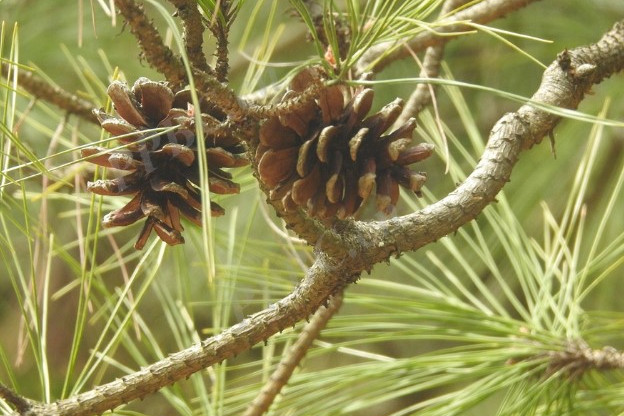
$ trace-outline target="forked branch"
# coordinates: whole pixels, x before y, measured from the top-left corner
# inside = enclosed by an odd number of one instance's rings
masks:
[[[167,80],[174,85],[183,85],[187,83],[187,75],[184,66],[180,57],[175,54],[170,48],[165,45],[159,32],[143,11],[143,7],[132,0],[115,0],[115,5],[120,11],[128,25],[132,33],[136,38],[141,48],[143,54],[148,63],[159,72],[164,75]]]
[[[115,4],[119,9],[137,40],[145,57],[150,65],[165,76],[165,77],[175,88],[187,85],[189,77],[193,77],[196,86],[200,93],[210,96],[211,101],[236,122],[242,120],[247,113],[246,106],[231,89],[224,85],[212,75],[212,71],[208,72],[197,68],[190,68],[192,73],[188,74],[181,57],[176,54],[168,47],[164,43],[158,31],[146,15],[142,6],[133,0],[115,0]]]

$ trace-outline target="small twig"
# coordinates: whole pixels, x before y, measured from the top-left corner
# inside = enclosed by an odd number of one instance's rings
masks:
[[[136,37],[145,57],[150,65],[163,74],[168,81],[177,86],[186,84],[188,80],[187,74],[181,58],[175,55],[171,49],[164,45],[161,36],[145,14],[142,6],[137,4],[134,0],[115,0],[115,4],[120,10],[135,37]],[[211,101],[235,121],[239,121],[245,118],[247,105],[234,94],[234,92],[211,75],[198,69],[194,69],[192,74],[198,89],[202,94],[209,95]]]
[[[248,94],[242,96],[242,99],[248,102],[253,105],[257,105],[259,106],[265,103],[269,102],[280,93],[284,93],[284,87],[283,83],[273,83],[275,84],[270,84],[256,90]]]
[[[164,75],[169,82],[176,86],[184,85],[187,81],[187,75],[183,64],[180,57],[174,54],[172,50],[165,45],[158,31],[145,14],[142,5],[137,4],[134,0],[115,0],[115,4],[119,9],[125,20],[129,26],[131,31],[136,38],[141,48],[143,55],[151,66]]]
[[[77,96],[65,90],[60,87],[49,83],[32,72],[21,68],[10,68],[9,64],[3,62],[1,65],[1,72],[3,77],[7,78],[10,71],[17,70],[17,79],[18,85],[36,98],[44,100],[55,105],[69,113],[74,114],[95,124],[99,124],[92,111],[97,107],[93,103]]]
[[[14,406],[17,411],[21,414],[27,414],[32,407],[31,402],[19,395],[7,386],[0,384],[0,398],[1,398],[10,404]]]
[[[209,74],[214,74],[213,69],[208,65],[206,57],[203,50],[203,38],[204,26],[202,22],[202,17],[197,7],[197,2],[193,0],[169,0],[177,9],[177,16],[182,20],[183,28],[183,35],[186,53],[192,65],[197,69],[205,72]]]
[[[446,42],[457,37],[439,36],[443,34],[462,33],[473,28],[462,22],[469,21],[483,24],[499,18],[511,12],[521,8],[537,0],[485,0],[462,10],[443,20],[447,24],[436,27],[436,32],[425,31],[409,40],[405,44],[409,49],[405,47],[396,48],[397,42],[385,42],[371,47],[362,57],[356,65],[356,73],[360,74],[368,71],[379,72],[386,66],[395,61],[409,56],[411,51],[421,51],[428,47]]]
[[[402,125],[411,117],[416,117],[421,110],[431,102],[435,89],[434,85],[431,84],[419,83],[407,101],[400,117],[396,120],[396,125]],[[421,78],[438,78],[440,66],[444,53],[446,41],[442,43],[428,47],[424,56],[421,70],[419,76]],[[467,0],[447,0],[442,7],[440,14],[441,19],[456,8],[466,3]]]
[[[550,361],[547,373],[552,374],[560,371],[572,378],[577,379],[590,370],[605,370],[624,369],[624,352],[616,350],[615,348],[607,346],[600,349],[593,349],[588,346],[586,341],[579,341],[570,343],[564,351],[550,352],[549,355]]]
[[[304,327],[297,340],[284,355],[277,367],[259,393],[247,409],[243,416],[260,416],[266,412],[282,389],[286,384],[314,341],[331,318],[341,308],[343,297],[343,290],[333,295],[326,308],[319,308],[308,324]]]
[[[217,78],[220,82],[226,82],[228,78],[229,68],[228,38],[230,29],[238,9],[231,10],[231,2],[228,0],[218,0],[215,7],[214,15],[209,25],[209,27],[216,39],[217,46],[215,52],[216,61],[215,70]]]

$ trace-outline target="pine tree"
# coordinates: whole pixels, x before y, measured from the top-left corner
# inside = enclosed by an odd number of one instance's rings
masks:
[[[0,285],[5,301],[0,309],[0,413],[10,415],[172,414],[235,415],[608,415],[624,413],[624,360],[618,278],[624,256],[624,221],[621,214],[624,162],[621,146],[622,71],[624,62],[624,12],[620,1],[441,0],[397,1],[272,1],[143,0],[20,2],[2,1],[0,159]]]

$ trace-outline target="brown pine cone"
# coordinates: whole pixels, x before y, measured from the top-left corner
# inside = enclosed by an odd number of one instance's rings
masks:
[[[399,185],[419,194],[426,177],[425,173],[412,171],[408,166],[429,157],[433,151],[433,145],[425,143],[412,145],[411,140],[416,123],[413,118],[390,133],[383,134],[396,121],[403,107],[403,100],[397,99],[383,108],[378,112],[366,118],[373,102],[373,89],[363,88],[345,103],[346,88],[340,85],[321,87],[317,100],[294,106],[293,111],[268,119],[262,126],[256,156],[260,178],[270,190],[270,199],[280,201],[286,211],[302,208],[311,216],[323,219],[337,217],[342,219],[354,216],[376,187],[376,210],[389,214],[396,205],[399,195]],[[282,101],[294,98],[316,79],[313,72],[305,71],[295,77]]]
[[[184,90],[174,94],[166,84],[139,78],[130,90],[123,82],[114,81],[107,90],[119,117],[113,117],[100,110],[95,112],[103,128],[117,139],[124,147],[114,150],[93,146],[82,149],[82,155],[97,165],[132,172],[112,179],[104,179],[87,183],[87,190],[102,195],[134,195],[126,205],[104,216],[103,225],[107,227],[128,225],[147,217],[134,248],[140,249],[144,246],[153,228],[162,240],[171,245],[183,243],[181,216],[201,226],[201,196],[194,111],[189,90]],[[209,190],[217,194],[239,193],[239,185],[231,181],[231,174],[221,169],[246,165],[248,161],[244,156],[245,146],[223,128],[224,115],[203,101],[200,105],[209,174]],[[211,201],[211,215],[216,216],[224,214],[223,208]]]

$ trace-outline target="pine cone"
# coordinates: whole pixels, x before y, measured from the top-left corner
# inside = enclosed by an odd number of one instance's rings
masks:
[[[398,99],[387,105],[378,112],[366,118],[373,102],[373,90],[364,87],[352,99],[345,103],[346,88],[340,85],[321,87],[318,99],[302,104],[295,105],[293,110],[267,120],[261,128],[256,156],[260,178],[270,190],[270,199],[279,201],[287,212],[302,207],[310,216],[325,219],[335,216],[342,219],[353,216],[372,193],[375,184],[377,210],[389,214],[396,205],[399,195],[399,184],[419,195],[427,176],[423,173],[412,171],[407,165],[423,160],[432,154],[433,146],[425,143],[411,145],[411,138],[417,122],[413,118],[390,133],[383,134],[396,120],[400,114],[403,106],[402,100]],[[295,77],[282,101],[290,100],[300,94],[307,86],[316,81],[314,72],[305,71]]]
[[[106,227],[129,225],[143,218],[147,218],[135,244],[136,249],[143,248],[153,228],[162,240],[171,245],[183,243],[181,216],[201,226],[201,196],[194,111],[189,90],[184,90],[174,94],[166,84],[139,78],[130,90],[123,82],[115,81],[107,89],[119,118],[111,116],[99,109],[96,114],[103,128],[124,145],[121,149],[113,150],[95,146],[84,148],[81,155],[91,162],[102,166],[132,172],[112,179],[98,180],[87,184],[87,190],[102,195],[134,195],[126,205],[104,216],[102,223]],[[204,100],[200,105],[209,174],[209,190],[217,194],[239,193],[239,185],[231,181],[231,175],[221,169],[247,165],[247,159],[242,155],[245,151],[245,146],[223,128],[225,116]],[[224,214],[223,208],[211,201],[211,215],[216,216]]]

